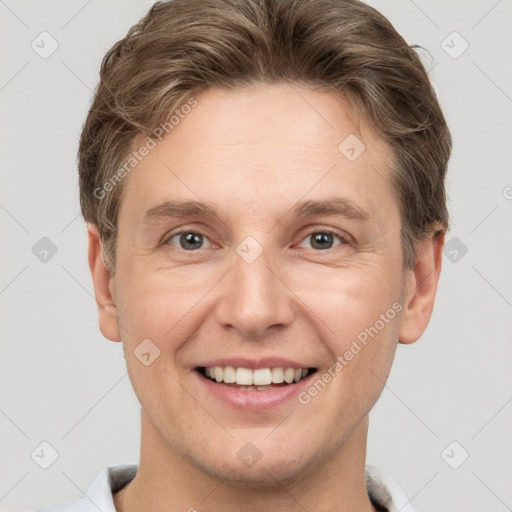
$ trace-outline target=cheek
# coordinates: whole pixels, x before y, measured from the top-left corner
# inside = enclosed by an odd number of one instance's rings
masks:
[[[313,313],[310,317],[320,331],[324,343],[330,354],[333,366],[323,371],[336,376],[332,379],[337,397],[333,402],[339,405],[339,414],[343,415],[347,413],[347,407],[356,416],[363,411],[370,408],[379,396],[390,370],[397,344],[401,312],[401,270],[397,265],[391,264],[386,267],[374,265],[366,261],[365,264],[331,270],[322,279],[317,276],[314,280],[315,286],[310,286],[310,281],[303,281],[303,287],[297,294],[303,298]],[[317,378],[323,378],[321,372]]]
[[[182,339],[182,335],[190,329],[190,321],[194,315],[194,308],[198,308],[205,293],[211,286],[207,277],[197,272],[182,272],[178,270],[158,270],[146,273],[137,268],[130,268],[128,272],[119,275],[119,281],[124,284],[119,289],[119,302],[123,324],[121,328],[125,333],[124,340],[134,344],[139,338],[149,338],[163,347],[164,340],[167,345],[169,341]]]
[[[400,271],[393,263],[387,266],[366,261],[341,268],[332,269],[319,269],[305,277],[298,277],[290,282],[290,286],[305,304],[304,313],[308,310],[311,321],[323,328],[324,338],[330,340],[331,348],[338,354],[347,349],[347,344],[361,333],[363,339],[365,330],[373,327],[377,321],[377,329],[386,334],[397,331],[397,311],[402,289],[402,281]],[[381,315],[385,316],[385,329],[382,324]]]
[[[170,403],[174,409],[180,409],[180,393],[169,393],[169,390],[179,390],[179,382],[182,378],[176,359],[179,355],[181,345],[186,343],[196,327],[192,323],[194,316],[190,314],[197,299],[194,294],[184,294],[182,287],[172,286],[172,279],[140,279],[132,272],[129,279],[120,274],[118,279],[124,278],[124,287],[118,288],[119,298],[118,302],[124,353],[127,368],[134,391],[143,406],[151,416],[158,415],[162,404]]]

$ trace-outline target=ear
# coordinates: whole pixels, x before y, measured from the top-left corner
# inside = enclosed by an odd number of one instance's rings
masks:
[[[112,341],[121,341],[116,310],[114,292],[114,281],[105,265],[103,258],[100,236],[97,226],[88,222],[88,259],[94,287],[94,291],[99,313],[99,326],[102,333],[106,338]]]
[[[415,268],[407,271],[405,285],[403,314],[399,334],[399,342],[405,344],[415,343],[426,329],[431,318],[442,262],[442,251],[446,234],[441,233],[425,239],[417,248]]]

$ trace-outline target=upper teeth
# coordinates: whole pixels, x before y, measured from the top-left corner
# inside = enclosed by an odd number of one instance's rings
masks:
[[[286,368],[280,367],[272,368],[261,368],[254,370],[242,367],[236,368],[230,366],[224,367],[205,367],[205,375],[219,382],[230,383],[235,383],[239,385],[252,385],[261,386],[286,382],[286,383],[299,382],[308,372],[308,368]]]

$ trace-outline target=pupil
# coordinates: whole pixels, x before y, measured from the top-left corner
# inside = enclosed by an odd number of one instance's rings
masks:
[[[189,250],[195,249],[200,247],[202,243],[202,235],[194,233],[181,234],[180,241],[181,244],[184,249]]]
[[[332,236],[331,234],[327,233],[318,233],[313,236],[313,241],[312,246],[315,248],[322,249],[326,249],[331,248],[333,243]],[[327,242],[327,246],[321,244],[326,244]]]

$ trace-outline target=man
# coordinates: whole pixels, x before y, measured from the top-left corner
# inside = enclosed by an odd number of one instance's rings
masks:
[[[88,226],[90,263],[102,334],[111,341],[122,341],[130,379],[141,405],[141,453],[139,465],[107,468],[97,478],[84,499],[48,510],[157,511],[412,511],[412,507],[396,483],[379,469],[365,466],[368,414],[383,389],[398,343],[414,343],[430,321],[441,265],[441,252],[448,223],[444,182],[451,144],[449,131],[424,69],[417,56],[381,14],[357,0],[174,0],[158,4],[105,55],[100,74],[101,80],[83,130],[79,152],[81,207]]]

